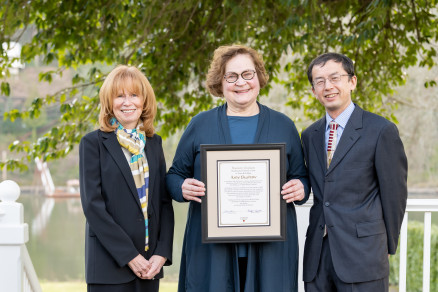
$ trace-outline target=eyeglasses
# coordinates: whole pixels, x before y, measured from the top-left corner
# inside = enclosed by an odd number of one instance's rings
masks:
[[[344,76],[351,76],[351,74],[335,74],[333,75],[332,75],[327,78],[316,78],[313,82],[313,86],[316,88],[322,88],[325,86],[326,82],[326,80],[328,80],[333,84],[337,84],[341,81],[341,77]]]
[[[229,83],[234,83],[239,79],[239,74],[238,74],[234,72],[229,72],[224,75],[224,79]],[[244,80],[250,80],[254,78],[256,71],[254,70],[244,70],[240,75]]]
[[[139,98],[140,98],[139,96],[135,94],[129,95],[124,94],[120,94],[115,98],[120,99],[122,99],[126,101],[127,100],[131,101],[131,102],[138,99]]]

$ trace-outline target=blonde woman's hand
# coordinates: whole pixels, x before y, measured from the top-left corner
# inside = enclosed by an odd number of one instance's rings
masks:
[[[139,254],[133,259],[128,263],[128,265],[137,277],[144,279],[150,270],[152,266],[150,262],[146,260],[143,256]]]
[[[145,279],[153,279],[160,271],[166,261],[166,258],[163,257],[158,255],[153,255],[149,260],[150,264],[151,262],[151,267],[145,277]]]

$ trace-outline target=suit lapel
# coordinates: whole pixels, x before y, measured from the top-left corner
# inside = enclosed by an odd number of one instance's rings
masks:
[[[312,145],[314,148],[316,154],[323,173],[327,172],[326,171],[326,159],[325,138],[325,117],[318,121],[318,124],[313,133],[311,139]]]
[[[362,128],[362,122],[363,110],[356,105],[355,109],[352,114],[342,134],[340,141],[339,141],[329,168],[328,169],[326,174],[329,174],[342,160],[348,152],[353,146],[361,136],[357,130]]]
[[[102,132],[103,144],[107,149],[110,155],[111,155],[118,166],[126,181],[136,202],[141,210],[141,207],[134,181],[129,165],[124,155],[120,145],[114,132]]]

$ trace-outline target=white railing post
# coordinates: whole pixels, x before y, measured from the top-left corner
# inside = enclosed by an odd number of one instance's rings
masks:
[[[20,292],[25,290],[39,292],[41,288],[37,279],[33,266],[29,260],[25,243],[29,240],[28,226],[24,221],[23,208],[22,204],[16,202],[20,195],[20,188],[14,181],[6,180],[0,183],[0,275],[0,291]],[[30,285],[30,289],[26,288]]]
[[[431,212],[425,212],[424,216],[424,232],[423,255],[423,292],[429,292],[430,290],[430,266],[431,244]]]
[[[20,192],[20,188],[14,181],[7,180],[0,183],[0,207],[1,211],[0,220],[0,258],[2,259],[0,262],[0,291],[12,291],[17,292],[21,291],[23,282],[23,270],[21,256],[21,246],[28,241],[28,225],[24,221],[22,204],[14,202],[18,199]]]
[[[408,226],[408,212],[406,212],[402,223],[400,235],[400,241],[399,262],[399,292],[406,292],[406,282],[407,260],[407,248]]]
[[[298,292],[305,292],[304,286],[303,277],[303,258],[305,241],[306,237],[306,233],[309,222],[309,218],[310,210],[313,204],[313,195],[311,195],[309,199],[306,203],[302,205],[296,206],[297,222],[298,231],[299,251],[299,257],[298,280]]]

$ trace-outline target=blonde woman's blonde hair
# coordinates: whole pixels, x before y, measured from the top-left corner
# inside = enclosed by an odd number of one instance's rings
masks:
[[[115,131],[116,125],[111,125],[111,118],[115,117],[113,110],[113,100],[117,95],[126,91],[139,96],[143,98],[143,107],[140,119],[143,123],[142,130],[145,131],[146,136],[151,137],[154,133],[154,128],[153,124],[157,110],[155,94],[148,80],[140,70],[133,66],[119,65],[109,73],[100,89],[99,94],[101,108],[100,110],[99,119],[100,129],[105,132]]]
[[[266,71],[262,57],[257,51],[249,47],[242,45],[230,45],[226,46],[221,46],[215,50],[207,75],[206,84],[208,90],[213,96],[220,97],[224,97],[223,92],[222,83],[225,72],[225,68],[228,61],[234,57],[241,54],[245,55],[249,55],[253,60],[261,88],[262,88],[267,84],[269,77]]]

